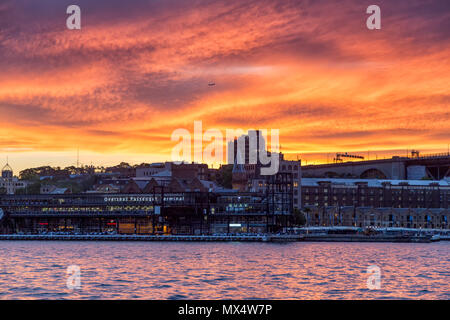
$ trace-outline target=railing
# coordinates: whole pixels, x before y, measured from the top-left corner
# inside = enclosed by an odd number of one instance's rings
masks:
[[[416,156],[416,157],[410,156],[406,157],[409,159],[418,160],[430,159],[439,158],[443,158],[450,157],[450,153],[437,153],[435,154],[428,154]]]

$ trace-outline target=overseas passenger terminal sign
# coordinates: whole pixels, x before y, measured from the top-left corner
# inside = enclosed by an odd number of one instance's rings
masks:
[[[105,197],[104,198],[104,202],[108,203],[117,202],[157,202],[161,201],[161,196],[123,196],[107,196]],[[164,196],[163,199],[166,202],[180,202],[184,201],[184,197],[181,195],[174,195],[170,196]]]

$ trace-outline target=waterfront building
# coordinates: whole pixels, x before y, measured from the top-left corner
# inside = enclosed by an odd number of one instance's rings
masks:
[[[303,209],[305,214],[306,222],[306,226],[344,226],[367,227],[376,227],[381,228],[390,227],[413,228],[440,229],[450,229],[449,220],[450,222],[450,209],[438,208],[391,208],[355,207],[351,206],[333,207],[320,207],[312,206]]]
[[[349,179],[315,178],[301,178],[303,206],[317,206],[321,207],[336,206],[379,207],[408,208],[449,208],[450,204],[450,183],[446,180],[389,180],[367,179]]]
[[[61,194],[0,196],[0,207],[4,213],[0,225],[0,233],[20,233],[31,234],[55,232],[64,232],[76,234],[103,233],[126,234],[218,234],[278,232],[290,226],[291,208],[279,202],[278,191],[269,194],[251,193],[240,193],[233,191],[211,192],[167,192],[162,188],[151,193],[123,194]]]
[[[367,179],[346,179],[302,178],[302,192],[303,206],[308,225],[327,226],[339,225],[364,227],[368,226],[383,227],[429,228],[449,228],[448,222],[450,218],[450,183],[446,180],[433,181],[425,180],[389,180]]]

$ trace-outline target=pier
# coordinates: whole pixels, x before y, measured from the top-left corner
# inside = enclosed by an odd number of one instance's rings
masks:
[[[300,241],[303,237],[299,235],[197,235],[199,236],[193,235],[30,235],[8,234],[0,235],[0,240],[37,240],[41,241],[45,240],[60,241],[167,241],[171,241],[222,242],[287,242]]]
[[[349,235],[330,234],[328,235],[305,235],[302,240],[312,242],[398,242],[409,243],[413,242],[418,243],[428,243],[432,242],[432,237],[424,235],[411,236],[407,235],[363,235],[359,234]]]
[[[284,234],[250,235],[122,235],[118,234],[108,235],[94,235],[40,234],[0,234],[0,240],[21,241],[93,241],[137,241],[188,242],[290,242],[297,242],[301,241],[308,242],[393,242],[416,243],[429,243],[435,241],[444,241],[449,239],[447,238],[434,237],[427,235],[389,235],[335,234]]]

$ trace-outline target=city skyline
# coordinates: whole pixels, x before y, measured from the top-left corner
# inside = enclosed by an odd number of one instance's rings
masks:
[[[225,3],[210,1],[183,2],[179,1],[150,2],[136,0],[131,7],[118,1],[78,1],[82,16],[82,30],[66,30],[65,25],[67,2],[47,0],[36,3],[24,1],[5,1],[0,4],[0,93],[1,127],[0,156],[8,157],[15,171],[41,165],[66,166],[75,164],[78,148],[82,164],[113,165],[123,161],[132,163],[169,161],[172,147],[171,134],[177,127],[192,130],[193,120],[203,120],[204,129],[267,128],[280,129],[281,151],[293,157],[298,154],[309,163],[331,161],[334,152],[347,152],[378,157],[406,154],[407,149],[418,149],[424,153],[447,152],[449,140],[448,113],[450,73],[449,13],[447,1],[378,1],[382,14],[382,30],[367,30],[365,21],[368,16],[365,11],[370,1],[343,1],[340,5],[327,1],[232,1]]]

